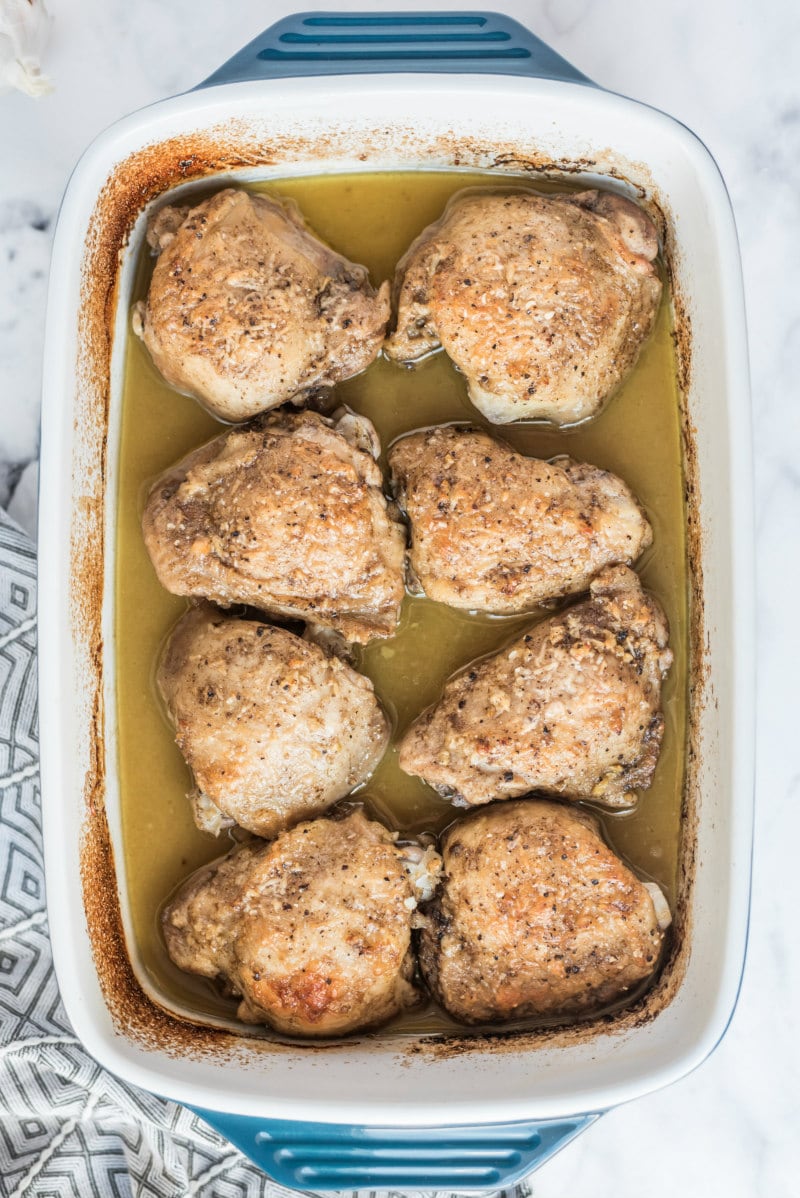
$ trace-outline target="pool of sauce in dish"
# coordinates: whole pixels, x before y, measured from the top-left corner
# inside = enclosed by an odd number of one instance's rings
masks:
[[[128,899],[138,958],[166,1004],[217,1020],[234,1018],[236,1002],[221,997],[211,983],[179,971],[168,958],[159,928],[158,913],[175,886],[197,867],[227,851],[232,842],[197,831],[185,796],[192,786],[153,679],[162,642],[188,603],[162,589],[150,564],[139,528],[142,508],[153,477],[224,428],[195,401],[173,391],[160,376],[138,338],[129,332],[122,402],[118,505],[115,636],[120,800]],[[538,422],[499,426],[493,431],[523,453],[548,458],[563,452],[620,474],[643,502],[654,530],[654,543],[636,566],[645,585],[659,598],[668,616],[675,661],[662,692],[667,729],[654,781],[631,813],[600,814],[608,843],[643,877],[659,882],[674,909],[685,759],[687,682],[687,573],[680,422],[670,299],[666,289],[656,327],[634,370],[600,416],[563,432]],[[447,171],[375,173],[289,179],[253,188],[295,198],[311,228],[344,255],[369,267],[374,284],[393,276],[395,264],[418,233],[439,216],[451,194],[468,186],[533,185],[529,178]],[[398,635],[358,650],[357,663],[371,678],[394,724],[393,745],[414,717],[438,697],[446,677],[467,662],[496,648],[541,615],[498,617],[465,613],[424,599],[406,596]],[[399,434],[434,424],[463,420],[493,430],[468,401],[464,379],[440,351],[411,370],[379,358],[365,373],[337,387],[337,399],[373,420],[385,449]],[[388,825],[411,832],[440,830],[460,814],[422,782],[399,771],[393,746],[359,795]],[[457,1025],[432,1004],[392,1023],[380,1034],[452,1031]],[[152,262],[145,247],[139,263],[134,299],[145,296]],[[579,185],[535,182],[538,191],[580,189]]]

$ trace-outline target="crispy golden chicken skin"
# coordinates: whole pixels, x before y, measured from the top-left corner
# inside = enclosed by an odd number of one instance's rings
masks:
[[[672,661],[666,619],[659,604],[643,591],[636,573],[623,565],[603,569],[591,584],[589,598],[535,625],[502,650],[466,668],[447,682],[440,700],[413,723],[400,743],[399,763],[404,772],[421,777],[439,793],[459,804],[477,805],[538,790],[571,799],[592,799],[614,807],[632,806],[636,789],[649,787],[658,759],[665,722],[660,707],[662,681]]]
[[[380,447],[373,427],[368,420],[347,413],[336,421],[308,412],[265,416],[250,426],[229,431],[189,455],[155,481],[142,516],[145,543],[162,586],[175,594],[212,600],[223,607],[245,603],[275,615],[297,618],[341,632],[348,640],[362,642],[394,632],[404,592],[405,529],[391,514],[382,489],[382,475],[375,459]]]
[[[389,284],[384,282],[377,294],[371,286],[366,268],[352,263],[323,244],[306,227],[294,203],[227,188],[193,208],[169,206],[160,210],[151,221],[147,240],[159,254],[146,300],[134,310],[134,326],[163,376],[171,385],[201,400],[218,418],[237,423],[290,400],[300,400],[310,391],[346,379],[366,368],[379,353],[389,316]]]
[[[523,1018],[589,1013],[615,1002],[652,975],[657,965],[670,910],[657,886],[642,883],[602,841],[595,821],[584,811],[548,801],[530,799],[490,807],[456,822],[443,837],[443,878],[432,903],[428,905],[420,945],[420,966],[432,993],[454,1018],[468,1024],[502,1022]]]
[[[525,611],[547,600],[584,591],[600,568],[615,563],[632,564],[652,541],[652,531],[638,502],[625,484],[610,472],[563,457],[550,463],[525,456],[483,432],[448,425],[412,434],[397,441],[388,453],[399,502],[411,525],[410,564],[413,577],[428,597],[454,607],[505,614]]]
[[[270,837],[294,822],[317,815],[365,781],[377,765],[388,743],[389,727],[368,679],[316,644],[261,622],[230,617],[207,605],[190,610],[172,630],[159,665],[157,681],[176,731],[176,741],[193,773],[197,788],[191,796],[197,825],[212,834],[234,823],[259,836]]]
[[[632,367],[655,321],[662,288],[654,263],[658,250],[656,228],[644,212],[629,200],[597,190],[565,195],[543,195],[521,190],[506,194],[472,190],[453,197],[442,218],[423,232],[397,267],[397,327],[386,343],[389,357],[409,364],[441,346],[466,377],[471,401],[494,424],[541,417],[557,424],[571,424],[595,415]]]
[[[267,1024],[284,1033],[301,1036],[335,1036],[381,1024],[399,1012],[417,1004],[421,997],[413,982],[414,965],[410,936],[418,898],[430,897],[441,862],[435,853],[412,846],[399,847],[385,828],[356,811],[342,819],[318,819],[282,833],[271,843],[253,842],[193,874],[163,911],[162,924],[169,955],[179,968],[211,978],[222,978],[241,999],[238,1016],[246,1022]]]

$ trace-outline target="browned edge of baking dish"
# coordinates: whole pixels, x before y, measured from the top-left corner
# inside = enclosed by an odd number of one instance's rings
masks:
[[[69,614],[75,653],[91,675],[91,764],[84,779],[80,869],[83,900],[95,969],[116,1032],[141,1047],[178,1055],[227,1056],[243,1039],[230,1031],[180,1019],[150,1000],[136,979],[125,942],[115,866],[105,809],[106,778],[115,765],[107,760],[104,662],[111,648],[103,642],[102,617],[106,564],[107,466],[111,363],[120,271],[130,233],[144,206],[174,186],[227,173],[285,166],[286,175],[335,158],[341,147],[336,134],[258,142],[238,120],[195,135],[153,144],[136,151],[116,166],[101,189],[91,220],[82,262],[78,362],[74,419],[83,449],[73,465],[82,478],[71,526]],[[554,161],[537,152],[534,144],[492,144],[444,133],[425,141],[411,129],[376,130],[361,141],[360,161],[366,171],[374,159],[385,172],[393,151],[402,146],[403,169],[408,169],[410,147],[417,169],[470,168],[552,179],[586,172],[632,186],[660,229],[672,292],[682,431],[689,588],[689,707],[677,905],[669,953],[655,984],[632,1006],[579,1024],[476,1035],[431,1034],[394,1041],[397,1051],[446,1057],[472,1051],[515,1052],[580,1044],[602,1033],[628,1031],[649,1022],[668,1006],[680,987],[691,950],[691,888],[694,876],[699,792],[700,715],[706,689],[702,556],[695,431],[688,408],[691,361],[691,323],[674,266],[676,248],[672,215],[645,165],[625,163],[607,148],[588,159]],[[247,1048],[268,1053],[296,1052],[296,1046],[250,1036]],[[336,1052],[337,1045],[308,1045],[304,1052]]]

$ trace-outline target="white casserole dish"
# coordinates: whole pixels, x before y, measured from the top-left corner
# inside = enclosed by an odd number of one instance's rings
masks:
[[[745,953],[752,831],[753,621],[750,420],[744,315],[736,233],[724,184],[708,152],[689,131],[661,113],[595,88],[518,25],[504,18],[475,13],[392,17],[320,14],[279,23],[197,90],[127,117],[98,138],[77,166],[63,202],[53,253],[45,361],[39,549],[41,758],[49,912],[56,968],[69,1018],[89,1050],[106,1067],[135,1084],[196,1107],[283,1183],[308,1188],[497,1186],[522,1176],[605,1109],[665,1085],[697,1066],[721,1039],[735,1005]],[[150,202],[182,181],[455,166],[580,174],[622,188],[663,212],[679,334],[692,586],[691,719],[680,896],[673,955],[644,1003],[612,1020],[567,1031],[451,1041],[367,1037],[326,1048],[297,1048],[187,1025],[158,1007],[128,936],[115,765],[114,568],[119,411],[132,267]]]

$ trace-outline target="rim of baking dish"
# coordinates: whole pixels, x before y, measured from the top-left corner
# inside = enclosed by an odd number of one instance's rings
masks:
[[[575,84],[523,78],[426,74],[289,80],[229,84],[159,102],[116,123],[91,145],[75,170],[62,205],[53,253],[44,374],[42,476],[40,519],[40,689],[42,778],[49,915],[55,965],[68,1015],[90,1052],[112,1071],[159,1094],[240,1114],[295,1116],[327,1122],[405,1125],[557,1116],[606,1108],[670,1083],[697,1066],[717,1044],[728,1026],[739,990],[747,933],[752,826],[754,625],[750,421],[745,327],[737,239],[728,197],[713,159],[697,138],[672,118],[628,99]],[[108,720],[108,676],[104,681],[100,708],[83,708],[73,686],[80,660],[95,653],[99,669],[111,630],[107,623],[88,636],[82,622],[96,596],[89,576],[74,576],[75,559],[108,533],[109,510],[84,514],[76,533],[72,476],[86,489],[105,487],[105,456],[82,458],[68,392],[75,379],[77,323],[85,245],[77,230],[93,232],[89,217],[113,167],[134,151],[172,137],[183,120],[205,129],[214,115],[234,123],[277,103],[302,115],[302,109],[317,108],[319,130],[329,126],[325,112],[330,103],[408,102],[409,94],[432,105],[551,103],[559,118],[591,109],[610,122],[635,121],[672,144],[695,174],[712,209],[719,264],[729,427],[725,450],[731,478],[725,514],[730,531],[730,575],[737,599],[730,612],[730,688],[716,700],[730,703],[729,744],[733,823],[727,855],[730,891],[721,964],[699,1021],[677,1018],[688,1001],[702,1001],[683,986],[653,1020],[578,1044],[536,1049],[530,1065],[530,1091],[517,1075],[526,1037],[457,1038],[461,1046],[442,1044],[442,1037],[364,1039],[335,1048],[265,1046],[279,1071],[296,1072],[298,1055],[314,1066],[303,1071],[317,1080],[306,1095],[263,1092],[264,1074],[253,1068],[251,1056],[264,1057],[260,1043],[229,1036],[221,1055],[196,1032],[195,1047],[146,1044],[137,1036],[133,1011],[109,1011],[92,958],[81,889],[91,819],[103,819],[97,793],[86,787],[87,769],[98,767]],[[421,1096],[412,1102],[366,1086],[353,1097],[322,1080],[328,1062],[357,1054],[377,1069],[376,1051],[389,1057],[405,1092],[418,1085]],[[497,1068],[509,1083],[505,1093],[488,1093],[488,1074]],[[80,820],[81,868],[71,856]],[[95,934],[94,948],[101,953],[113,947]],[[616,1070],[610,1056],[632,1057]],[[361,170],[383,169],[373,160]]]

